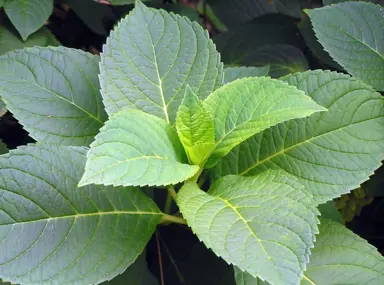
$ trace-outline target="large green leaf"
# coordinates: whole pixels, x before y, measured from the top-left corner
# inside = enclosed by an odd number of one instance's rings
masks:
[[[252,274],[277,285],[297,284],[303,274],[317,230],[317,216],[318,212],[311,197],[304,191],[302,186],[293,178],[281,171],[267,171],[257,176],[251,177],[227,176],[216,182],[207,193],[199,189],[196,183],[188,183],[183,186],[177,196],[177,201],[181,211],[188,224],[201,240],[219,256],[225,260]]]
[[[47,284],[97,284],[110,279],[123,272],[141,254],[162,216],[154,202],[137,188],[116,188],[101,186],[77,188],[77,184],[83,172],[86,159],[84,148],[52,145],[31,145],[17,149],[0,157],[0,241],[0,277],[13,283],[42,285]]]
[[[145,254],[141,254],[133,264],[129,266],[123,274],[119,275],[110,281],[106,281],[100,285],[128,285],[126,284],[133,285],[158,285],[159,283],[149,270],[145,257]]]
[[[384,258],[377,251],[377,249],[339,223],[325,219],[321,219],[321,224],[319,227],[320,234],[316,237],[315,247],[311,251],[310,261],[307,266],[307,269],[300,283],[302,285],[338,285],[342,284],[355,285],[379,285],[384,283]],[[249,274],[241,271],[235,268],[235,274],[237,285],[269,285],[269,284],[253,277]]]
[[[53,10],[53,0],[27,0],[29,1],[21,0],[6,0],[4,4],[4,9],[8,17],[20,34],[23,40],[27,40],[28,36],[40,29],[48,19],[51,14]]]
[[[364,181],[380,166],[380,162],[384,157],[384,99],[370,87],[358,80],[347,75],[326,71],[317,70],[287,76],[284,80],[305,92],[319,104],[327,108],[328,112],[315,114],[305,119],[298,119],[277,125],[249,139],[236,148],[218,164],[214,172],[219,177],[227,174],[254,175],[269,168],[282,169],[301,179],[301,181],[319,202],[324,202],[356,188]]]
[[[202,103],[189,87],[187,85],[185,96],[179,108],[176,119],[176,128],[180,139],[188,156],[190,162],[197,165],[203,164],[206,160],[211,152],[214,148],[215,140],[215,136],[214,123],[208,111],[204,108]]]
[[[220,61],[220,57],[213,43],[208,37],[208,33],[197,23],[175,14],[146,7],[138,0],[135,9],[123,20],[119,24],[111,34],[103,50],[101,66],[101,78],[102,94],[107,111],[110,115],[123,108],[139,109],[157,116],[173,123],[179,106],[184,95],[187,83],[200,98],[205,98],[217,88],[223,84],[223,67]]]
[[[231,149],[243,141],[256,134],[276,124],[292,119],[305,117],[319,111],[324,111],[325,109],[317,104],[302,91],[279,80],[262,77],[240,79],[226,85],[212,93],[204,102],[204,107],[210,112],[215,124],[215,131],[216,147],[208,163],[211,167],[216,162],[218,158],[225,156]]]
[[[311,255],[305,276],[301,283],[302,285],[325,284],[329,285],[350,284],[354,284],[375,285],[384,284],[384,257],[380,255],[374,247],[339,223],[324,219],[322,219],[319,229],[320,233],[316,238],[315,248],[311,250]]]
[[[96,184],[133,186],[159,186],[179,183],[193,176],[199,170],[198,166],[188,165],[184,150],[174,129],[164,120],[149,114],[137,110],[127,109],[119,112],[110,117],[92,144],[87,156],[87,162],[84,175],[79,185],[84,185],[92,183]]]
[[[234,81],[234,80],[249,77],[254,77],[267,76],[269,72],[270,68],[269,66],[255,67],[247,67],[243,66],[241,67],[226,67],[224,70],[224,82],[227,83]]]
[[[47,48],[32,48],[11,52],[0,57],[0,94],[4,99],[9,109],[35,140],[70,145],[90,145],[106,118],[99,90],[98,71],[98,57],[82,51],[61,47],[55,48],[49,47]]]
[[[330,54],[332,58],[336,61],[352,75],[361,79],[378,90],[384,91],[384,9],[380,6],[369,3],[357,2],[347,2],[312,10],[308,10],[307,12],[311,19],[316,35],[326,51]]]
[[[0,25],[0,55],[2,55],[9,51],[13,50],[20,49],[27,47],[40,46],[58,46],[59,43],[54,36],[48,29],[44,27],[35,33],[30,36],[26,41],[23,41],[18,34],[11,29],[8,29],[6,26]]]

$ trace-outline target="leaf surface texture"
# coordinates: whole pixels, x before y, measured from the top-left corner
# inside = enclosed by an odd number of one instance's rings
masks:
[[[0,157],[0,249],[0,278],[14,283],[43,285],[48,284],[79,284],[84,285],[97,284],[110,279],[123,272],[142,252],[160,220],[162,214],[152,200],[136,188],[116,188],[100,186],[77,188],[77,184],[83,172],[86,159],[86,148],[49,145],[30,145],[18,149]]]

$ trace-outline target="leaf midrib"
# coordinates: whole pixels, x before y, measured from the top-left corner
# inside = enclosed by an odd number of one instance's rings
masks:
[[[262,240],[258,238],[256,234],[248,224],[247,222],[242,215],[238,212],[237,208],[230,203],[226,200],[221,197],[215,196],[215,197],[223,202],[234,211],[239,218],[240,218],[252,235],[257,241],[261,247],[267,257],[270,261],[277,272],[279,272],[279,270],[276,266],[272,259],[265,248],[262,243]]]
[[[316,136],[314,136],[306,140],[293,145],[278,152],[277,152],[270,156],[250,166],[240,173],[238,175],[242,176],[247,174],[250,171],[258,166],[263,164],[268,161],[276,157],[285,153],[286,152],[296,148],[297,147],[299,147],[304,144],[309,143],[313,140],[332,133],[352,126],[358,124],[368,121],[378,119],[376,118],[381,118],[381,116],[377,116],[379,117],[371,118],[350,124],[349,125],[340,127],[329,132],[324,133]]]
[[[115,210],[113,210],[115,211],[103,212],[98,212],[82,214],[78,214],[68,215],[56,217],[50,217],[34,220],[28,221],[16,222],[5,224],[1,224],[0,227],[10,225],[15,226],[34,223],[39,222],[45,221],[49,222],[50,221],[54,221],[64,219],[76,219],[88,217],[114,215],[157,215],[161,216],[164,214],[160,212],[134,211]]]
[[[159,85],[158,85],[163,105],[163,109],[165,116],[166,120],[170,125],[170,121],[168,113],[168,106],[166,102],[162,85],[162,81],[159,70],[159,66],[157,60],[157,55],[155,49],[155,47],[152,36],[150,32],[148,27],[148,23],[146,23],[146,25],[148,32],[149,37],[151,41],[151,45],[153,52],[154,59],[154,63],[156,68],[156,74],[158,78]]]
[[[91,118],[95,120],[101,124],[102,125],[104,124],[100,119],[96,117],[92,114],[75,103],[75,101],[73,101],[73,102],[65,98],[59,94],[53,91],[48,89],[45,87],[38,84],[37,83],[37,82],[34,83],[24,79],[20,79],[19,81],[34,85],[37,87],[42,89],[56,96],[57,98],[62,100],[73,106],[74,106],[86,114]],[[33,75],[35,79],[35,76],[31,69],[28,66],[21,62],[14,59],[15,61],[24,66],[33,74]],[[7,72],[7,74],[11,75],[15,75],[12,73]],[[73,96],[72,92],[72,88],[69,86],[70,87],[72,96]]]
[[[173,162],[183,164],[181,163],[173,160],[168,158],[169,157],[165,157],[154,155],[150,156],[143,156],[135,157],[127,159],[120,161],[98,171],[94,174],[86,179],[87,180],[93,179],[94,177],[99,175],[108,169],[115,167],[124,163],[129,163],[127,162],[134,161],[144,159],[150,159],[165,160],[169,160]],[[97,158],[97,155],[96,156]]]

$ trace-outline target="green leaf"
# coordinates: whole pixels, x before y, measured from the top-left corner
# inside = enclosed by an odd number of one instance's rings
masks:
[[[185,96],[179,108],[176,119],[176,128],[180,139],[187,153],[190,163],[198,165],[205,162],[209,155],[215,147],[215,133],[213,121],[208,111],[204,108],[202,103],[189,87],[187,85]]]
[[[116,277],[110,281],[106,281],[100,285],[127,285],[129,282],[129,285],[158,285],[159,283],[149,270],[145,257],[145,254],[141,254],[133,264],[128,267],[126,271],[122,274]]]
[[[77,183],[82,175],[86,159],[86,148],[52,145],[31,145],[13,150],[8,154],[0,157],[0,187],[1,191],[0,208],[0,253],[0,278],[14,283],[43,285],[58,284],[97,284],[110,279],[123,272],[141,254],[162,216],[154,202],[137,188],[116,188],[100,186],[77,188]]]
[[[310,261],[307,266],[307,269],[300,283],[302,285],[318,285],[325,284],[329,285],[352,284],[376,285],[383,284],[384,280],[384,258],[377,251],[377,249],[339,223],[326,219],[322,219],[319,228],[320,233],[316,238],[315,246],[311,251]],[[269,285],[269,284],[253,277],[250,274],[242,272],[235,268],[235,274],[237,285]]]
[[[298,177],[320,204],[358,187],[364,181],[379,167],[384,157],[384,99],[369,86],[354,78],[334,72],[317,70],[291,75],[284,78],[288,83],[307,93],[314,100],[319,104],[327,108],[328,112],[315,114],[305,119],[297,119],[280,124],[253,137],[234,149],[226,158],[222,159],[214,170],[214,174],[217,178],[228,174],[249,175],[254,175],[268,169],[282,169]]]
[[[29,1],[21,0],[6,0],[4,6],[5,13],[6,13],[12,23],[20,34],[23,40],[27,40],[28,36],[40,29],[46,22],[53,11],[53,0],[27,0]]]
[[[199,167],[185,164],[187,161],[184,150],[174,129],[164,120],[149,114],[139,111],[130,109],[126,109],[115,114],[108,120],[92,144],[87,156],[87,162],[84,175],[80,181],[80,185],[84,185],[92,183],[96,184],[134,186],[160,186],[174,184],[184,181],[196,174]]]
[[[3,7],[4,3],[4,0],[0,0],[0,8]]]
[[[225,260],[252,274],[277,285],[297,284],[305,268],[314,239],[317,232],[317,216],[318,212],[311,197],[304,191],[302,186],[293,178],[281,171],[267,171],[257,176],[251,177],[227,176],[216,182],[207,193],[199,189],[196,183],[188,183],[183,186],[178,194],[177,199],[181,212],[186,219],[188,224],[201,240],[219,256]]]
[[[5,26],[0,25],[0,55],[2,55],[9,51],[18,49],[22,49],[26,47],[43,46],[57,46],[60,44],[53,35],[48,29],[44,27],[39,30],[35,33],[30,36],[26,41],[23,41],[17,33]]]
[[[152,5],[152,7],[159,9],[163,9],[169,12],[172,12],[181,16],[184,16],[188,18],[192,21],[200,22],[200,17],[196,10],[191,7],[184,4],[179,4],[173,3],[175,4],[164,4]]]
[[[325,203],[318,206],[318,208],[321,214],[321,217],[327,219],[332,220],[341,224],[342,224],[342,218],[340,213],[338,209],[336,208],[335,203],[334,201],[329,201]]]
[[[302,91],[279,80],[262,77],[256,78],[246,78],[238,80],[228,84],[211,94],[204,102],[204,107],[210,112],[215,124],[215,128],[216,148],[209,160],[208,165],[213,166],[219,157],[223,157],[234,147],[243,141],[256,134],[272,126],[287,120],[309,116],[315,112],[327,110],[317,104]]]
[[[4,154],[8,152],[8,149],[6,145],[0,140],[0,155]]]
[[[315,247],[312,252],[305,276],[301,284],[303,285],[324,284],[330,285],[349,284],[358,284],[373,285],[384,284],[384,257],[377,252],[377,249],[339,223],[324,219],[322,219],[319,229],[320,233],[316,238]]]
[[[208,37],[208,33],[197,23],[175,14],[146,7],[138,0],[136,6],[127,18],[122,20],[112,33],[103,49],[101,67],[101,83],[103,99],[108,113],[110,115],[126,107],[141,110],[164,119],[174,124],[177,111],[185,92],[187,83],[199,98],[203,99],[223,84],[223,67],[220,61],[220,56],[213,43]]]
[[[225,0],[208,0],[208,2],[216,13],[219,18],[223,21],[225,25],[230,26],[234,26],[238,25],[243,24],[263,15],[266,15],[276,13],[280,13],[297,18],[301,18],[301,10],[300,1],[296,0],[276,0],[272,1],[264,0],[245,0],[241,1]]]
[[[375,88],[380,91],[384,91],[384,9],[380,6],[369,3],[357,2],[347,2],[312,10],[308,10],[307,13],[311,19],[316,35],[326,51],[330,54],[332,58],[336,61],[352,75],[361,79]]]
[[[225,83],[229,83],[237,79],[239,79],[249,77],[254,77],[267,76],[269,72],[270,68],[270,66],[266,65],[268,66],[256,67],[244,67],[246,66],[238,67],[228,67],[224,69],[224,81]]]
[[[135,3],[136,0],[106,0],[113,5],[124,5],[131,4]],[[151,0],[140,0],[143,2],[149,1]],[[101,0],[97,0],[95,1],[99,1]]]
[[[322,46],[318,41],[315,34],[311,23],[309,17],[303,17],[303,18],[298,25],[300,32],[304,39],[307,45],[310,49],[314,56],[321,62],[328,66],[338,70],[343,70],[343,68],[331,58],[331,56],[325,51],[324,50]]]
[[[344,2],[349,2],[354,1],[356,0],[323,0],[323,5],[327,5],[336,4]],[[382,0],[360,0],[358,1],[365,2],[369,2],[377,4],[384,5],[384,1]]]
[[[85,23],[87,27],[95,33],[104,36],[108,34],[107,23],[115,21],[115,16],[112,10],[112,8],[106,5],[103,5],[92,0],[66,0],[65,3],[70,6],[70,7],[79,18]]]
[[[269,74],[271,77],[278,78],[287,74],[305,71],[309,69],[309,66],[305,56],[300,49],[293,46],[284,44],[280,45],[276,44],[277,45],[265,45],[255,50],[247,56],[244,56],[242,61],[251,65],[259,66],[270,65],[270,69]]]
[[[293,46],[297,48],[304,48],[305,44],[298,33],[297,27],[295,23],[292,19],[279,15],[268,15],[268,16],[260,18],[254,21],[232,29],[215,37],[215,42],[225,64],[251,66],[245,59],[250,56],[256,54],[259,49],[266,50],[268,49],[263,46],[284,45]]]
[[[269,282],[263,281],[258,278],[253,277],[253,276],[248,273],[241,271],[240,269],[235,266],[234,269],[236,284],[237,285],[271,285]]]
[[[8,53],[0,57],[0,94],[6,102],[8,108],[36,141],[51,142],[66,145],[79,145],[88,146],[92,141],[107,117],[104,111],[99,89],[98,72],[98,57],[82,51],[61,47],[55,48],[50,47],[46,48],[32,48]]]
[[[5,114],[7,111],[5,103],[0,99],[0,118],[5,115]]]

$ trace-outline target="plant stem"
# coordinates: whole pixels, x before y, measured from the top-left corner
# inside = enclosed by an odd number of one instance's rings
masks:
[[[166,214],[164,214],[160,222],[160,224],[176,223],[179,224],[187,225],[187,224],[186,220],[180,217]]]
[[[155,235],[156,237],[157,251],[158,255],[159,265],[160,276],[161,284],[164,285],[165,285],[164,278],[163,270],[162,257],[161,252],[159,238],[158,233],[157,231]]]
[[[172,197],[168,191],[167,195],[164,208],[164,212],[165,214],[169,214],[171,213],[172,201],[173,201]]]
[[[177,194],[174,187],[172,186],[171,186],[167,188],[168,192],[168,193],[172,198],[176,203],[177,198]]]
[[[185,284],[184,278],[183,277],[176,263],[176,262],[172,256],[172,255],[169,249],[164,240],[159,233],[158,235],[160,242],[162,242],[164,248],[166,253],[168,256],[172,264],[173,265],[177,275],[178,275],[179,280],[181,284]]]
[[[204,169],[202,168],[200,168],[198,172],[191,178],[187,181],[192,182],[198,183],[197,182],[200,176]]]

